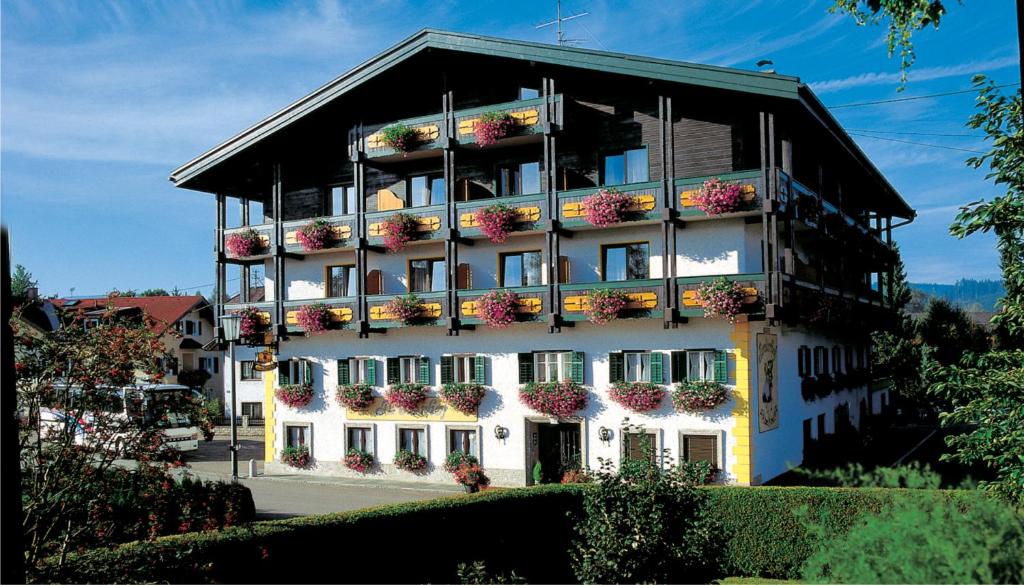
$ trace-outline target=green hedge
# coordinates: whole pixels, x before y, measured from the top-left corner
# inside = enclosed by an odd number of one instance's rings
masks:
[[[581,493],[587,487],[554,485],[450,497],[422,502],[385,506],[361,511],[255,523],[218,532],[179,535],[70,556],[63,567],[48,566],[38,580],[77,582],[455,582],[458,563],[484,560],[491,574],[514,571],[529,582],[574,582],[569,564],[568,543],[573,534],[570,514],[580,511]],[[799,578],[800,568],[817,541],[794,511],[804,508],[836,532],[846,530],[861,512],[876,511],[899,499],[926,497],[937,492],[889,489],[707,487],[712,514],[722,522],[724,546],[722,574],[787,578]],[[938,492],[967,506],[979,492]]]

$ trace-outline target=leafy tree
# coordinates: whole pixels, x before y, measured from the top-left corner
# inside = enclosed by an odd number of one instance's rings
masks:
[[[27,296],[28,289],[37,286],[38,283],[34,280],[32,274],[22,265],[19,264],[15,266],[14,274],[11,277],[11,296],[15,299],[21,299]]]
[[[921,342],[931,350],[931,356],[942,365],[957,364],[967,352],[977,353],[986,351],[990,346],[985,330],[974,323],[964,310],[951,304],[944,299],[933,299],[928,306],[925,316],[918,322],[917,327]]]
[[[140,295],[144,297],[159,296],[168,296],[169,294],[165,289],[159,288],[151,288],[143,291]]]
[[[897,245],[893,247],[896,257],[894,268],[893,295],[893,308],[895,315],[886,328],[872,332],[872,366],[876,375],[888,377],[895,395],[902,400],[921,404],[924,400],[924,389],[922,377],[922,349],[916,337],[916,327],[913,318],[906,312],[915,297],[907,280],[905,267]]]

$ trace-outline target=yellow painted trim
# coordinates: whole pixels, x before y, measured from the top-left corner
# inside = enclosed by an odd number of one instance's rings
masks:
[[[652,211],[656,205],[656,197],[652,194],[640,194],[631,196],[634,201],[627,211],[633,212]],[[586,215],[581,201],[571,201],[563,204],[562,210],[564,217],[568,218],[583,217]]]
[[[697,290],[693,289],[683,290],[681,297],[683,306],[686,307],[701,307],[704,305],[698,300]],[[743,304],[751,304],[756,303],[759,297],[758,289],[751,287],[745,287],[741,289],[744,294],[742,301]]]
[[[336,322],[348,322],[352,320],[352,308],[343,307],[330,309],[331,315],[331,321]],[[298,311],[288,311],[286,314],[286,323],[289,325],[298,325],[297,316]]]
[[[422,303],[419,317],[429,319],[439,318],[441,315],[441,304],[437,303]],[[379,305],[370,307],[370,316],[371,320],[396,320],[397,316],[386,311],[385,305]]]
[[[437,231],[441,226],[441,219],[437,216],[428,216],[426,217],[416,217],[417,223],[417,227],[415,231],[420,232],[424,232]],[[368,225],[369,235],[375,237],[383,236],[383,222],[375,222]]]
[[[439,135],[439,127],[435,124],[429,124],[425,125],[415,126],[412,128],[418,132],[420,141],[429,141],[436,140]],[[383,142],[383,132],[377,132],[367,137],[367,148],[382,148],[387,146]]]
[[[333,240],[344,240],[351,237],[351,227],[346,225],[341,226],[333,226]],[[298,244],[297,234],[299,230],[293,230],[295,231],[290,231],[285,234],[285,240],[286,244]]]
[[[539,121],[539,110],[535,109],[530,109],[526,110],[508,112],[517,125],[528,126],[536,125]],[[476,126],[482,117],[475,117],[458,121],[458,132],[460,136],[465,136],[475,134]]]
[[[537,314],[541,312],[542,308],[542,302],[540,298],[531,297],[529,298],[519,298],[516,303],[516,307],[515,312],[521,314]],[[463,301],[460,306],[463,316],[470,317],[474,317],[478,315],[478,305],[477,301]]]
[[[638,292],[626,293],[627,301],[625,309],[629,310],[644,309],[652,309],[657,307],[657,293],[652,291]],[[566,297],[563,302],[564,309],[568,312],[581,312],[589,309],[589,297],[586,295],[580,295]]]
[[[271,370],[263,373],[264,389],[264,403],[265,455],[264,453],[265,462],[273,462],[276,457],[275,443],[276,435],[275,408],[275,401],[274,388],[276,380],[276,370]]]
[[[699,189],[690,189],[680,192],[680,201],[683,207],[692,207],[696,205],[694,200],[695,196],[699,193]],[[752,184],[743,185],[742,201],[747,202],[753,201],[756,197],[756,186]]]
[[[750,342],[751,336],[749,323],[735,323],[730,339],[734,345],[732,352],[735,365],[735,381],[733,393],[735,404],[731,415],[734,420],[733,438],[735,439],[730,452],[735,461],[732,466],[732,471],[737,483],[743,485],[750,485],[753,475],[753,447],[751,443],[753,423],[751,409],[752,388],[750,382],[751,377]]]
[[[515,223],[520,223],[535,222],[539,220],[541,216],[541,211],[539,207],[533,206],[529,207],[521,207],[515,208],[517,215],[515,219]],[[476,212],[468,212],[460,215],[460,226],[464,228],[475,228],[480,226],[476,221]]]

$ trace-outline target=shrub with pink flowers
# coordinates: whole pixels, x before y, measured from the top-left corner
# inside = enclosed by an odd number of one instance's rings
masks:
[[[411,241],[415,238],[418,222],[416,217],[405,213],[396,213],[381,222],[381,231],[383,234],[384,245],[389,253],[395,253],[401,250]]]
[[[240,336],[247,337],[263,332],[267,326],[263,319],[263,312],[254,307],[247,307],[237,312],[240,317]]]
[[[495,144],[501,139],[511,134],[515,126],[515,121],[508,112],[500,111],[483,113],[475,126],[475,135],[477,145],[481,147],[487,146]]]
[[[701,381],[695,380],[678,383],[672,394],[672,398],[675,409],[681,412],[692,413],[714,409],[727,401],[728,392],[725,386],[717,382],[711,381]]]
[[[421,312],[423,308],[421,301],[413,292],[406,295],[395,297],[384,306],[384,312],[393,315],[395,319],[400,321],[407,325],[411,325],[417,323],[421,318]]]
[[[565,471],[560,482],[562,484],[575,484],[590,483],[592,479],[591,475],[586,470],[578,468],[573,468]]]
[[[515,208],[504,204],[494,204],[479,209],[475,214],[475,221],[479,226],[483,234],[493,243],[499,244],[503,243],[508,239],[508,235],[514,230],[518,213]]]
[[[310,454],[308,449],[305,445],[287,447],[283,449],[280,455],[281,462],[293,467],[300,468],[304,468],[308,466],[310,462]]]
[[[709,216],[734,212],[740,209],[742,204],[743,186],[731,183],[726,183],[716,178],[707,179],[693,199],[696,206]]]
[[[393,460],[394,465],[398,468],[408,471],[415,472],[423,470],[427,467],[427,461],[425,457],[405,449],[401,449],[396,454]]]
[[[264,247],[264,243],[258,232],[251,228],[248,228],[239,232],[229,235],[225,240],[225,246],[231,256],[236,257],[246,257],[253,256],[262,251]]]
[[[571,380],[545,383],[533,382],[524,385],[519,392],[520,400],[529,407],[541,413],[560,418],[569,417],[587,406],[587,391],[583,386]]]
[[[294,408],[299,408],[307,406],[312,400],[314,395],[314,391],[312,385],[308,384],[291,384],[283,385],[275,390],[275,394],[276,398],[287,406]]]
[[[369,452],[354,448],[350,448],[343,460],[344,465],[348,468],[361,473],[365,473],[373,467],[374,463],[374,456]]]
[[[665,391],[662,386],[647,382],[616,382],[609,388],[609,395],[612,400],[636,412],[643,412],[655,410],[659,408],[665,396]]]
[[[482,488],[486,488],[490,482],[489,478],[484,474],[482,468],[478,463],[474,462],[460,465],[452,472],[455,480],[459,484],[465,487],[467,492],[477,492]]]
[[[483,385],[475,383],[449,383],[442,386],[439,392],[441,399],[449,406],[463,413],[471,415],[475,415],[486,393],[486,390]]]
[[[386,400],[393,406],[410,413],[418,410],[427,397],[426,386],[418,383],[401,383],[391,385],[385,394]]]
[[[518,297],[516,293],[505,290],[496,290],[486,293],[477,300],[477,314],[484,323],[492,327],[503,329],[516,321],[516,312]]]
[[[301,306],[296,313],[296,319],[300,327],[305,331],[307,335],[318,334],[327,331],[331,324],[332,316],[330,309],[326,304],[320,303],[313,303],[315,304]]]
[[[742,310],[744,294],[742,287],[737,283],[724,278],[709,282],[702,282],[697,289],[697,298],[703,306],[705,318],[722,317],[734,322],[736,317]]]
[[[627,296],[620,291],[609,289],[596,289],[589,292],[587,296],[587,305],[584,311],[589,321],[599,325],[603,325],[617,318],[621,312],[626,307],[627,301]]]
[[[582,206],[587,222],[597,227],[605,227],[624,221],[634,203],[632,197],[622,194],[614,189],[603,189],[583,199]]]
[[[325,220],[317,218],[304,225],[297,232],[295,236],[305,251],[314,251],[324,249],[335,237],[333,226]]]
[[[364,411],[372,405],[374,401],[373,387],[367,384],[350,384],[339,386],[337,390],[336,399],[340,405],[355,411]]]
[[[386,127],[381,130],[381,141],[387,146],[403,152],[414,150],[421,140],[420,132],[417,129],[401,124],[397,124]]]

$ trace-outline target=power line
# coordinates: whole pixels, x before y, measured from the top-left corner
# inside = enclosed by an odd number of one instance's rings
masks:
[[[828,109],[835,109],[892,103],[902,102],[937,97],[941,97],[969,93],[976,93],[978,88],[941,93],[882,100],[849,103],[831,106],[827,106]],[[996,88],[1001,88],[1021,85],[1017,82],[993,86]]]
[[[862,134],[854,132],[849,133],[853,135],[880,140],[929,147],[980,154],[985,154],[985,152],[976,150],[960,148],[934,144],[917,142],[879,136],[875,136],[867,134]]]
[[[908,132],[868,129],[847,129],[848,132],[867,132],[888,134],[907,135],[942,137],[958,137],[983,138],[983,136],[975,134],[971,134],[959,133],[961,134],[951,133],[947,134],[941,133]]]

